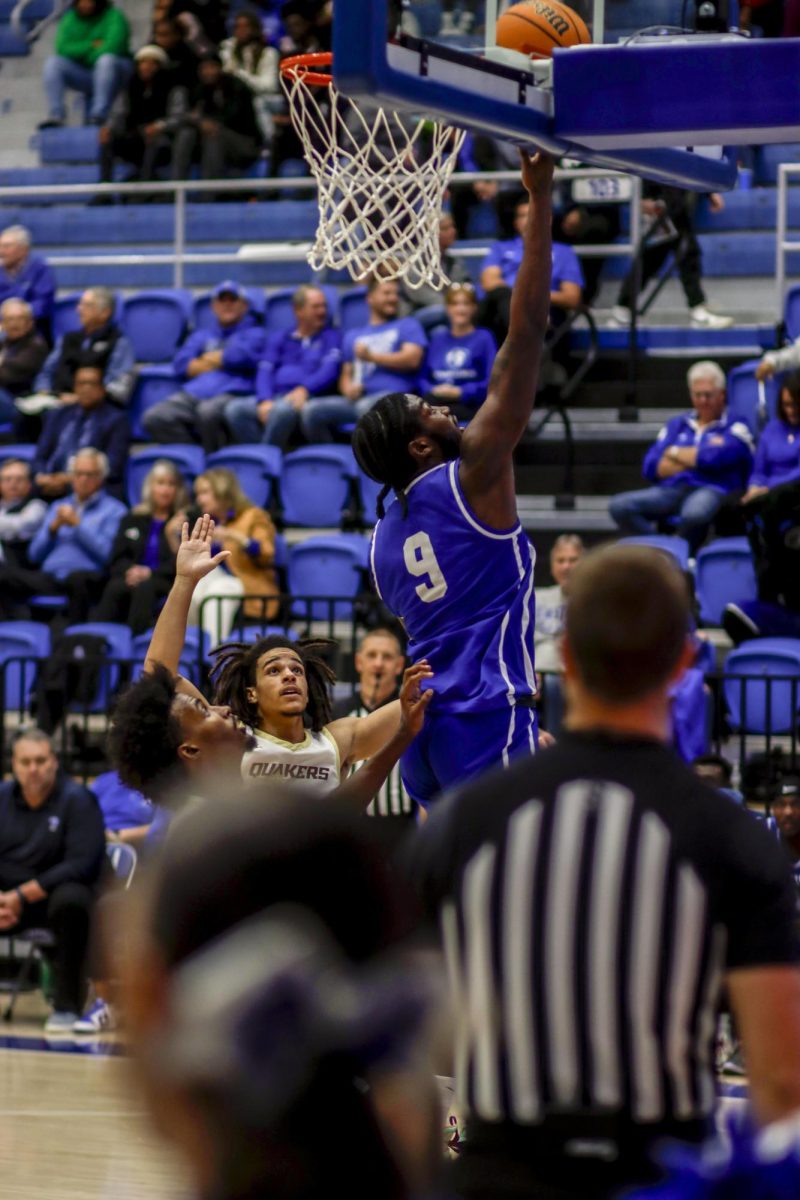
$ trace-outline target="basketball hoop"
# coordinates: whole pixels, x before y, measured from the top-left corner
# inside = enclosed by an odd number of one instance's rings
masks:
[[[320,218],[315,243],[307,258],[313,270],[346,268],[355,281],[377,271],[384,279],[401,279],[413,290],[428,284],[438,290],[450,283],[441,266],[439,230],[443,198],[466,132],[380,108],[369,114],[335,88],[331,72],[331,52],[294,56],[281,63],[282,80],[293,124],[302,142],[305,158],[317,183]]]

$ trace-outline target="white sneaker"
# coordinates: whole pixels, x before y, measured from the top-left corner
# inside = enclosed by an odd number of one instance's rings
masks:
[[[475,20],[475,14],[468,10],[463,10],[458,20],[458,32],[463,35],[468,35],[472,30]]]
[[[62,404],[56,396],[45,393],[36,393],[28,396],[17,398],[15,401],[16,408],[25,415],[37,415],[50,409],[57,408]]]
[[[45,1022],[44,1029],[45,1033],[72,1033],[74,1025],[78,1018],[77,1014],[73,1012],[56,1010],[52,1012]]]
[[[629,328],[631,321],[631,312],[630,308],[619,305],[613,305],[611,312],[611,316],[609,320],[609,325],[615,327],[622,327]]]
[[[117,1020],[112,1006],[98,997],[81,1019],[74,1020],[72,1032],[80,1034],[94,1034],[114,1031],[117,1026]]]
[[[715,330],[720,330],[732,327],[735,322],[734,318],[712,312],[704,303],[690,309],[691,322],[693,326]]]
[[[459,33],[459,29],[457,28],[453,12],[446,12],[442,14],[441,24],[439,32],[439,36],[446,37],[451,36],[455,36]]]

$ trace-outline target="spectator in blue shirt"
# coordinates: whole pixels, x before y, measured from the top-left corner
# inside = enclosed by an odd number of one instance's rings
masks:
[[[232,399],[225,410],[225,419],[235,443],[266,443],[286,449],[292,436],[300,429],[302,413],[318,396],[330,394],[337,384],[341,362],[340,337],[338,331],[328,328],[328,314],[325,294],[319,288],[303,285],[294,294],[292,301],[296,322],[295,329],[279,331],[270,338],[256,376],[256,396]]]
[[[43,257],[31,253],[31,237],[28,229],[21,225],[12,225],[0,232],[0,304],[7,299],[14,298],[26,301],[31,307],[37,327],[49,339],[56,285],[53,272]]]
[[[428,340],[419,322],[413,317],[399,317],[399,291],[397,282],[375,276],[368,283],[367,302],[370,314],[368,325],[348,332],[344,339],[342,355],[343,363],[339,384],[340,396],[321,399],[306,407],[301,418],[303,433],[311,443],[332,442],[340,426],[355,421],[372,407],[382,395],[392,392],[419,392],[420,373]]]
[[[750,511],[753,503],[773,488],[800,480],[800,373],[794,373],[785,380],[781,389],[778,415],[765,426],[759,438],[753,471],[742,502]]]
[[[76,400],[75,404],[63,405],[47,414],[32,465],[34,480],[39,494],[50,500],[65,496],[72,487],[72,476],[68,468],[69,461],[81,448],[93,447],[104,452],[109,462],[109,471],[105,486],[111,494],[121,498],[128,451],[130,433],[127,414],[109,401],[103,380],[102,367],[88,366],[76,370],[74,381]]]
[[[448,288],[445,299],[448,328],[436,328],[431,334],[421,382],[421,391],[432,403],[440,404],[445,403],[459,419],[469,420],[486,397],[489,379],[496,354],[496,344],[488,330],[475,327],[477,304],[475,288],[470,283],[455,283]]]
[[[511,292],[523,257],[523,232],[527,222],[528,204],[527,199],[518,204],[515,210],[514,225],[517,232],[513,239],[497,241],[490,248],[483,262],[480,283],[486,294],[481,307],[479,323],[491,329],[499,345],[505,339],[508,329]],[[580,307],[582,301],[584,278],[579,259],[571,246],[553,241],[552,247],[551,294],[551,323],[559,324],[568,312]]]
[[[219,449],[229,441],[223,413],[233,396],[253,394],[257,367],[265,350],[265,332],[249,308],[248,297],[241,285],[231,279],[218,284],[212,294],[213,323],[210,329],[196,329],[186,340],[173,359],[173,369],[183,382],[182,388],[147,411],[143,416],[142,423],[149,437],[157,443],[201,443],[207,454]]]
[[[609,511],[616,524],[628,534],[654,533],[658,521],[671,517],[678,517],[675,533],[687,539],[693,554],[700,547],[714,518],[726,499],[744,491],[753,465],[752,437],[747,426],[730,418],[725,411],[725,375],[715,362],[701,361],[691,366],[687,377],[694,412],[673,418],[663,428],[644,459],[643,474],[653,485],[643,490],[619,494],[610,501]]]
[[[84,620],[94,594],[104,579],[117,527],[127,510],[123,504],[106,493],[102,487],[110,469],[106,455],[91,446],[78,451],[70,463],[73,491],[65,500],[55,500],[49,508],[43,523],[31,542],[28,556],[34,568],[29,569],[6,563],[0,565],[0,620],[29,616],[26,605],[30,596],[38,594],[66,595],[68,599],[67,616],[69,624]]]

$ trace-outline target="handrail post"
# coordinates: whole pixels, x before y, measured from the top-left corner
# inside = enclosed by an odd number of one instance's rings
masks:
[[[173,265],[173,287],[178,288],[184,287],[184,266],[183,257],[185,253],[186,239],[186,184],[182,182],[176,182],[175,189],[174,212],[174,231],[173,252],[175,256],[175,261]]]
[[[784,303],[786,261],[784,248],[786,240],[788,217],[788,191],[787,164],[780,164],[778,174],[776,249],[776,297],[775,301],[776,321],[781,321]]]

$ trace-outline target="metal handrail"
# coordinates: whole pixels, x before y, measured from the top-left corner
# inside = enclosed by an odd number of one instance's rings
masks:
[[[186,252],[187,193],[208,191],[256,194],[284,191],[316,193],[316,183],[310,176],[287,179],[259,179],[168,181],[145,183],[64,184],[50,185],[14,185],[0,188],[0,206],[16,198],[34,199],[41,196],[47,200],[85,197],[88,192],[95,195],[174,195],[173,252],[77,255],[71,254],[47,256],[51,266],[104,266],[173,265],[173,287],[184,287],[184,265],[210,263],[237,263],[263,258],[278,262],[293,262],[305,260],[310,244],[304,241],[242,245],[236,252]],[[627,202],[631,210],[629,241],[574,247],[580,257],[632,257],[636,249],[642,181],[634,176],[631,197]],[[519,173],[511,170],[492,172],[463,172],[453,178],[453,185],[465,185],[480,181],[519,183]],[[556,182],[587,178],[629,178],[622,173],[602,168],[580,168],[573,170],[557,170],[554,175]],[[466,258],[481,256],[485,252],[479,247],[454,247],[451,253]]]
[[[800,251],[800,241],[787,239],[788,219],[788,192],[790,177],[800,177],[800,163],[780,163],[778,169],[777,220],[776,237],[776,292],[775,301],[776,319],[780,322],[783,314],[786,284],[786,253]]]
[[[50,13],[39,21],[30,31],[25,31],[22,24],[25,11],[34,0],[18,0],[10,16],[10,26],[13,31],[30,43],[34,42],[49,25],[59,18],[69,6],[69,0],[54,0],[53,7]]]

